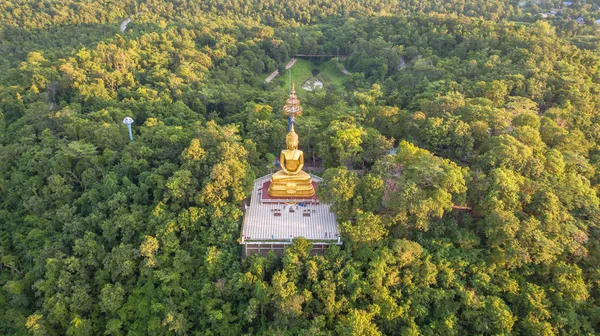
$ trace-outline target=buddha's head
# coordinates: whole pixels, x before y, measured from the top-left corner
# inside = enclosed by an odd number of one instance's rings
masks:
[[[290,132],[287,134],[286,138],[286,142],[288,150],[294,150],[298,148],[298,144],[299,140],[297,133],[295,132],[293,124],[292,125]]]

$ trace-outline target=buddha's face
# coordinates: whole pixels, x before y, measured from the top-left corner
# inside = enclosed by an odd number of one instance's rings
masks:
[[[287,147],[289,150],[293,150],[297,149],[298,145],[298,140],[292,139],[287,139]]]

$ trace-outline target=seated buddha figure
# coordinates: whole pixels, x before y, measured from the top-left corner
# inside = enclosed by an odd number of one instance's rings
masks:
[[[276,197],[312,197],[315,193],[310,175],[303,171],[304,161],[303,152],[298,149],[298,136],[292,124],[292,127],[286,138],[287,149],[281,151],[280,160],[281,170],[272,175],[271,179],[271,183],[268,191],[269,195]]]

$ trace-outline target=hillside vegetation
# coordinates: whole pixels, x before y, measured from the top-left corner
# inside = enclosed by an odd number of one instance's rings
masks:
[[[0,335],[594,335],[600,333],[600,66],[598,26],[591,20],[600,14],[590,2],[577,2],[562,15],[543,20],[533,15],[538,9],[503,0],[429,1],[191,1],[70,1],[0,0],[0,311]],[[280,112],[287,96],[287,73],[266,84],[266,74],[284,66],[294,54],[336,54],[348,56],[339,63],[314,58],[300,61],[308,71],[318,67],[325,85],[322,90],[301,93],[304,114],[295,121],[307,164],[325,168],[318,196],[337,213],[344,243],[317,257],[309,254],[311,243],[299,237],[283,254],[240,258],[239,243],[243,206],[255,178],[267,174],[284,143],[288,119]],[[127,116],[134,118],[132,142],[122,121]],[[120,22],[131,16],[126,32],[119,33]],[[547,1],[539,6],[558,7],[561,1]],[[342,77],[338,71],[342,65],[352,74]],[[586,24],[573,23],[578,15],[586,17]],[[306,75],[299,65],[295,81]]]

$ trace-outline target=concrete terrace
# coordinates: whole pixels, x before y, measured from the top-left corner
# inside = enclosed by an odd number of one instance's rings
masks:
[[[270,180],[270,174],[255,180],[249,207],[247,205],[242,232],[242,244],[271,243],[275,242],[289,244],[294,237],[303,237],[312,241],[333,244],[341,243],[339,230],[335,214],[330,209],[329,205],[322,204],[316,200],[296,199],[281,199],[274,202],[262,202],[262,193],[268,191],[262,190],[264,183]],[[321,178],[311,175],[315,182],[322,182]]]

